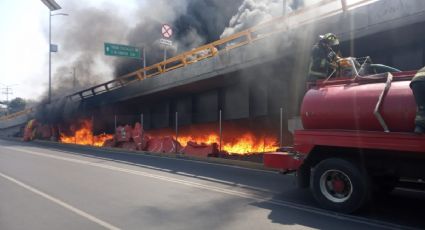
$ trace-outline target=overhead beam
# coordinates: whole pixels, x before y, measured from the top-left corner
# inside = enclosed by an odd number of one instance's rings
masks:
[[[61,9],[60,5],[53,0],[40,0],[50,9],[48,10],[53,11]]]

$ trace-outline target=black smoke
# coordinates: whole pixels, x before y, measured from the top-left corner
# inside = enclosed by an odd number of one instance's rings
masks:
[[[229,22],[230,18],[237,12],[239,6],[243,0],[222,1],[224,0],[191,0],[181,1],[175,1],[183,8],[180,8],[181,12],[177,13],[171,21],[165,22],[172,25],[175,35],[173,38],[174,43],[178,45],[172,50],[168,51],[168,55],[174,55],[213,41],[217,40]],[[141,18],[133,29],[128,34],[127,39],[128,43],[146,48],[147,60],[148,65],[160,62],[163,58],[163,51],[157,46],[157,40],[161,38],[160,29],[162,24],[165,23],[162,19],[161,15],[149,15],[151,16]],[[120,59],[115,61],[115,76],[119,76],[140,68],[142,64],[140,60],[132,60]]]
[[[144,1],[137,3],[136,8],[132,9],[134,17],[129,20],[127,15],[118,14],[120,5],[106,4],[99,6],[74,2],[59,1],[63,9],[60,13],[69,13],[68,17],[57,16],[53,18],[52,29],[52,42],[59,45],[59,52],[52,54],[52,89],[53,103],[47,106],[47,88],[42,99],[41,111],[36,116],[42,120],[50,122],[60,122],[64,120],[68,120],[67,115],[78,106],[60,99],[77,91],[82,90],[143,67],[141,60],[110,57],[105,56],[103,50],[104,42],[120,43],[140,47],[145,47],[148,65],[162,61],[163,53],[156,42],[161,38],[160,28],[163,23],[172,24],[175,34],[173,41],[177,46],[168,52],[169,57],[218,39],[221,33],[228,24],[230,19],[237,11],[242,0],[225,1],[221,0],[180,0],[174,1],[158,0],[153,3]]]

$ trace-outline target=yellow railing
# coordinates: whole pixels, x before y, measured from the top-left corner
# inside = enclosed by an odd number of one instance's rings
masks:
[[[228,51],[270,36],[274,34],[282,32],[310,23],[314,21],[323,19],[344,11],[348,10],[359,5],[376,0],[359,0],[349,5],[346,0],[323,0],[315,4],[307,6],[283,16],[271,20],[230,36],[188,51],[166,60],[136,71],[127,74],[110,81],[95,86],[68,96],[71,98],[78,96],[82,99],[100,94],[107,91],[124,86],[130,83],[148,78],[186,66],[216,55],[223,50]],[[304,17],[305,15],[322,7],[332,4],[339,4],[338,8],[329,10],[318,15],[314,12],[312,18]],[[302,15],[304,16],[298,19],[295,17]]]
[[[32,108],[28,108],[30,109],[26,109],[12,114],[0,117],[0,121],[3,121],[15,118],[16,117],[23,115],[26,115],[31,113],[35,110]]]

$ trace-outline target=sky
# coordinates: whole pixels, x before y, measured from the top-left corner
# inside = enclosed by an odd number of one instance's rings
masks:
[[[26,0],[9,1],[3,0],[0,3],[0,43],[2,47],[0,54],[0,86],[2,90],[1,100],[5,100],[7,96],[3,95],[4,87],[12,85],[14,95],[10,97],[18,97],[31,98],[40,91],[47,82],[48,78],[42,76],[47,76],[47,57],[48,42],[45,33],[47,26],[43,26],[43,22],[47,22],[48,12],[45,7],[41,2]]]
[[[0,87],[1,91],[0,100],[6,100],[6,96],[3,93],[5,87],[10,86],[13,90],[13,94],[9,98],[21,97],[27,99],[39,99],[48,86],[48,31],[49,9],[39,0],[16,0],[10,1],[4,0],[0,0],[0,42],[1,46],[0,57]],[[65,55],[60,53],[61,47],[61,43],[55,40],[55,34],[60,33],[60,29],[66,29],[66,24],[68,20],[73,20],[72,16],[73,12],[67,8],[67,0],[55,0],[64,9],[57,11],[69,14],[69,16],[58,16],[52,17],[52,43],[59,45],[59,53],[52,53],[52,81],[55,80],[54,72],[55,68],[55,55]],[[125,18],[130,18],[135,5],[135,0],[90,0],[90,2],[81,0],[75,0],[74,4],[79,2],[92,7],[101,7],[106,4],[113,5],[119,5],[119,9],[116,13]],[[58,29],[59,25],[65,25]],[[103,52],[103,49],[98,51]]]

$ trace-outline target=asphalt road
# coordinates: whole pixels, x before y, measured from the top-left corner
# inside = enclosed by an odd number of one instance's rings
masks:
[[[285,176],[270,172],[178,159],[163,158],[145,155],[119,154],[97,150],[79,149],[67,147],[57,147],[0,140],[0,229],[168,229],[242,229],[384,229],[425,228],[423,214],[425,210],[425,193],[398,190],[389,196],[378,201],[358,215],[343,215],[322,210],[316,204],[308,190],[299,190],[294,185],[294,177],[289,175]]]

